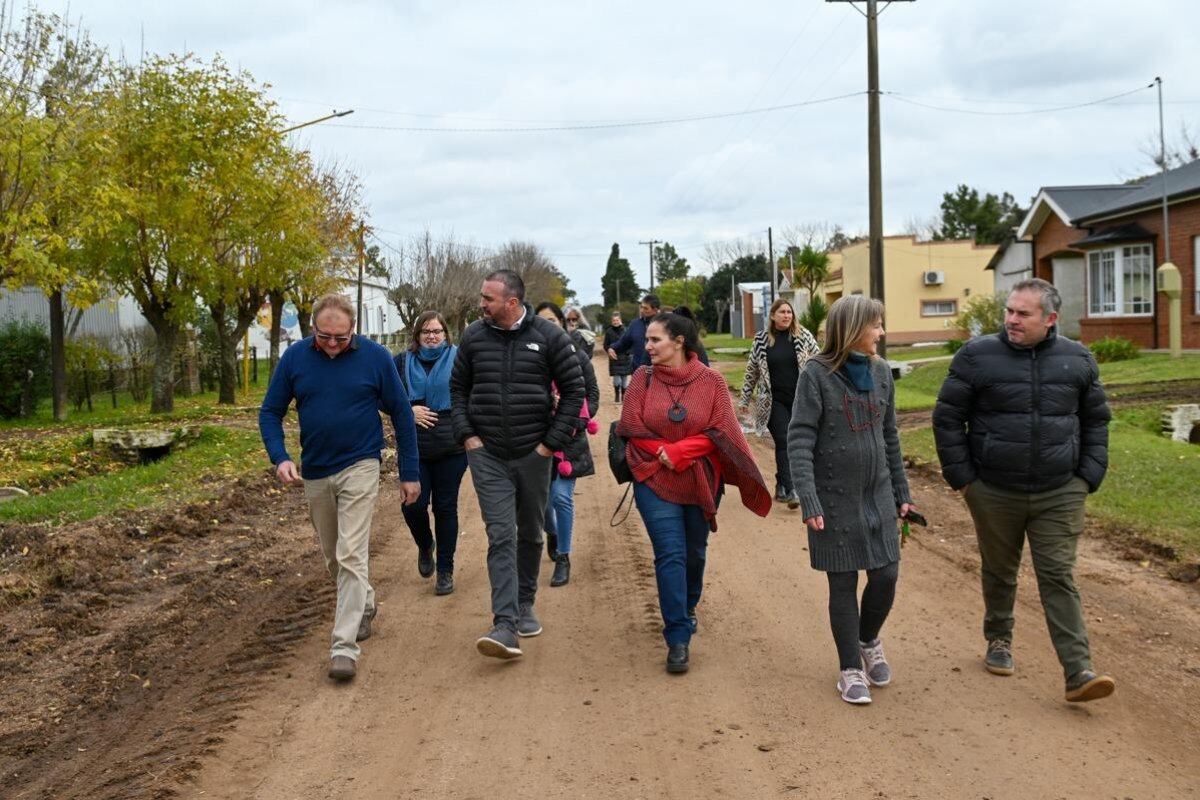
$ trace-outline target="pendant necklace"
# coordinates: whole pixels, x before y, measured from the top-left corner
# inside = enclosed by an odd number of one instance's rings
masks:
[[[663,383],[663,385],[673,402],[667,413],[668,419],[675,423],[682,423],[687,417],[687,409],[681,402],[682,398],[686,395],[687,388],[691,384],[685,385],[678,398],[672,394],[668,385]]]

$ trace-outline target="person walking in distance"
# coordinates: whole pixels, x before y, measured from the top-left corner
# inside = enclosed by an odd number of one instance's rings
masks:
[[[709,533],[716,530],[717,507],[726,482],[738,486],[743,504],[761,517],[770,512],[771,500],[736,417],[723,375],[699,363],[697,329],[691,321],[670,312],[653,317],[647,329],[646,347],[652,366],[639,368],[632,377],[616,433],[627,439],[626,458],[633,476],[634,498],[652,544],[664,638],[668,648],[665,670],[680,674],[689,670],[691,638],[698,628],[697,607],[702,595]]]
[[[470,325],[462,335],[451,378],[451,405],[455,438],[465,446],[488,538],[487,560],[492,599],[493,626],[476,644],[481,655],[512,659],[521,655],[518,637],[538,636],[543,630],[534,609],[553,452],[566,449],[575,433],[584,400],[584,382],[575,346],[562,328],[536,315],[524,301],[525,286],[517,272],[497,269],[482,282],[480,308],[483,317]],[[558,388],[558,405],[552,401],[551,382]]]
[[[791,473],[807,528],[811,567],[826,573],[829,586],[829,616],[841,671],[836,686],[843,700],[854,705],[871,703],[870,685],[886,686],[892,681],[892,669],[885,656],[879,634],[894,602],[900,555],[900,538],[895,520],[914,510],[903,464],[895,416],[893,384],[889,365],[876,354],[883,334],[883,304],[860,294],[837,299],[828,312],[824,348],[807,362],[799,376],[787,436],[791,460]],[[860,606],[857,588],[860,570],[868,575]]]
[[[259,426],[264,444],[280,480],[287,485],[303,477],[305,496],[329,574],[339,587],[332,636],[330,677],[339,680],[353,679],[360,650],[357,642],[369,638],[378,607],[368,576],[369,533],[377,499],[384,436],[379,411],[389,414],[393,424],[404,505],[414,503],[420,494],[417,438],[412,410],[390,354],[384,347],[355,334],[355,309],[345,297],[330,293],[318,299],[313,308],[313,334],[289,347],[280,359],[259,411]],[[293,399],[299,416],[301,463],[299,470],[285,447],[282,421]]]
[[[621,315],[618,311],[613,313],[610,324],[605,330],[603,338],[603,347],[609,358],[608,369],[614,390],[614,400],[617,404],[622,402],[624,392],[628,386],[630,374],[632,370],[631,357],[628,353],[619,356],[615,356],[611,346],[620,339],[626,331]]]
[[[599,405],[599,389],[590,355],[591,349],[580,339],[576,339],[577,331],[569,330],[572,341],[578,349],[578,355],[585,382],[585,404],[580,416],[577,429],[567,448],[554,454],[554,465],[544,523],[548,549],[555,566],[550,585],[556,587],[567,584],[570,579],[575,510],[574,505],[574,493],[577,479],[594,475],[594,466],[587,434],[596,432],[596,424],[592,420]],[[567,329],[571,327],[560,308],[547,300],[536,307],[537,315]]]
[[[642,299],[639,305],[639,317],[631,322],[625,331],[608,349],[609,358],[616,359],[626,355],[630,357],[632,369],[649,364],[650,360],[645,348],[647,327],[650,320],[661,310],[661,302],[657,295],[647,294]]]
[[[985,669],[997,675],[1013,675],[1012,636],[1017,579],[1024,543],[1027,539],[1049,633],[1064,673],[1066,701],[1079,702],[1103,698],[1115,691],[1114,679],[1094,672],[1080,598],[1073,576],[1078,538],[1083,528],[1086,496],[1100,487],[1108,466],[1108,426],[1111,416],[1095,359],[1086,347],[1057,334],[1061,298],[1056,287],[1042,279],[1017,282],[1007,299],[1002,332],[969,340],[955,355],[933,411],[933,428],[943,475],[950,486],[964,494],[975,524],[981,560],[981,579],[985,610],[983,632],[987,642]]]
[[[787,433],[799,373],[809,358],[817,354],[820,349],[813,335],[799,324],[790,301],[781,297],[770,306],[768,328],[755,334],[745,372],[739,406],[744,412],[753,400],[756,433],[761,436],[769,432],[774,442],[776,473],[776,501],[786,502],[793,510],[800,505],[791,479],[787,440]]]
[[[459,528],[458,513],[459,488],[467,466],[467,459],[462,445],[454,439],[450,410],[450,377],[457,350],[449,341],[449,331],[444,317],[437,311],[430,310],[421,313],[413,324],[414,335],[410,347],[395,356],[396,367],[410,399],[416,424],[420,456],[420,495],[416,502],[403,508],[404,518],[418,548],[418,572],[424,579],[433,574],[436,565],[435,594],[448,595],[454,591],[453,570]],[[430,528],[429,511],[432,500],[434,531]]]

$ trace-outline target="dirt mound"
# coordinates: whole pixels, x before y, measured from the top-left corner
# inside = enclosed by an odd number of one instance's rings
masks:
[[[0,763],[0,795],[7,797],[90,797],[166,796],[164,786],[178,782],[232,720],[249,683],[269,676],[281,651],[331,606],[298,491],[282,491],[267,472],[220,487],[220,500],[192,503],[169,512],[123,514],[118,517],[66,526],[8,525],[0,527],[0,657]]]

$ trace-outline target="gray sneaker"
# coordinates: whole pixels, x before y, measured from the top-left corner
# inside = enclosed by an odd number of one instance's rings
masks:
[[[503,659],[512,659],[522,656],[517,637],[511,630],[501,627],[493,627],[490,632],[476,641],[477,650],[483,655]]]
[[[534,612],[533,603],[522,603],[519,608],[519,615],[517,625],[517,635],[521,637],[534,637],[540,635],[543,629],[539,621]]]
[[[860,642],[859,646],[865,669],[864,671],[867,679],[873,686],[886,686],[891,682],[892,672],[885,656],[880,639],[876,638],[873,642],[867,643]]]
[[[1011,676],[1015,670],[1010,641],[1006,639],[994,639],[989,641],[985,662],[985,667],[989,673],[1004,676]]]
[[[356,636],[356,641],[362,641],[368,639],[372,634],[372,620],[376,617],[378,609],[376,605],[364,610]]]
[[[864,672],[860,669],[843,669],[836,687],[845,702],[853,704],[868,704],[872,702],[868,683]]]

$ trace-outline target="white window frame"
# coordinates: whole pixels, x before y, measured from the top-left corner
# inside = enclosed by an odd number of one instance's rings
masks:
[[[957,300],[953,299],[936,299],[924,300],[920,300],[920,315],[923,317],[952,317],[958,315]],[[944,304],[950,304],[951,311],[928,311],[926,306],[939,305]]]
[[[1131,243],[1108,248],[1088,251],[1086,273],[1088,293],[1087,314],[1088,318],[1121,317],[1152,317],[1155,312],[1153,250],[1149,244]],[[1126,270],[1134,268],[1139,257],[1145,258],[1142,267],[1149,282],[1149,296],[1140,303],[1149,305],[1149,309],[1142,311],[1129,310],[1134,301],[1125,297]],[[1111,302],[1097,302],[1104,300],[1096,285],[1098,276],[1093,273],[1095,269],[1104,270],[1111,269]]]

